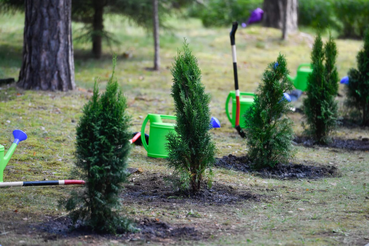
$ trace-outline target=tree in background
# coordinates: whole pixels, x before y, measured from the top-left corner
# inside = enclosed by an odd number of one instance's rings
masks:
[[[263,19],[263,26],[268,27],[272,27],[284,30],[284,36],[286,35],[285,32],[289,33],[297,31],[298,27],[297,14],[297,8],[298,4],[297,0],[264,0],[263,5],[264,14]]]
[[[71,32],[71,0],[40,0],[38,1],[25,1],[25,20],[22,64],[17,85],[24,89],[47,90],[57,90],[66,91],[75,89],[74,72],[74,65],[73,48]]]
[[[363,49],[358,52],[357,57],[357,69],[353,68],[349,70],[348,75],[349,79],[349,83],[347,87],[347,105],[354,107],[359,110],[362,114],[362,125],[369,126],[369,28],[365,31],[364,40],[364,45]]]
[[[129,220],[120,216],[117,210],[121,205],[119,201],[119,196],[123,189],[122,185],[127,179],[128,175],[126,171],[128,155],[130,150],[130,145],[129,140],[132,134],[128,131],[130,119],[127,115],[126,110],[127,106],[125,97],[121,93],[114,75],[115,65],[116,61],[114,58],[112,75],[109,80],[105,91],[100,97],[97,82],[95,84],[92,99],[83,107],[83,114],[77,127],[76,138],[76,166],[73,171],[72,174],[82,178],[86,181],[86,189],[79,193],[74,190],[67,201],[62,202],[70,213],[74,223],[79,219],[93,230],[99,232],[104,232],[115,233],[121,231],[134,230]]]
[[[111,13],[125,16],[136,24],[150,30],[155,30],[156,25],[164,26],[165,19],[172,12],[174,3],[184,4],[179,0],[139,0],[141,1],[133,0],[73,0],[72,12],[75,20],[83,22],[85,25],[84,29],[86,30],[79,38],[92,41],[92,52],[95,58],[100,58],[102,53],[102,40],[105,39],[109,42],[114,40],[111,34],[105,31],[103,23],[103,18],[105,13]],[[158,48],[159,46],[158,38],[159,38],[158,29],[157,31],[156,42],[154,48]],[[160,15],[155,16],[155,13],[160,13]]]
[[[327,73],[326,67],[334,66],[334,64],[327,65],[328,62],[335,61],[335,54],[331,52],[327,52],[327,47],[333,46],[329,42],[334,42],[331,38],[325,47],[326,50],[323,49],[323,43],[319,32],[316,38],[311,55],[311,63],[313,68],[313,72],[308,78],[307,97],[303,102],[304,110],[309,128],[306,131],[309,135],[313,137],[318,144],[325,144],[329,142],[329,135],[334,129],[336,125],[337,111],[337,104],[334,99],[336,95],[332,95],[332,85],[330,82],[332,79],[332,73]],[[326,55],[330,55],[330,57],[326,57]],[[324,66],[324,61],[327,64]]]
[[[183,53],[179,52],[172,67],[171,72],[173,76],[172,95],[174,100],[177,120],[177,124],[175,128],[176,134],[171,133],[167,136],[168,142],[167,146],[168,152],[169,167],[173,167],[180,178],[182,188],[189,189],[194,193],[198,192],[207,169],[209,169],[208,174],[212,175],[211,168],[214,162],[215,146],[212,142],[209,131],[210,115],[209,103],[210,101],[210,96],[204,92],[204,87],[201,81],[201,72],[198,66],[197,60],[192,54],[185,40],[183,47]]]
[[[160,47],[159,30],[159,20],[158,5],[158,1],[160,0],[152,0],[153,2],[153,28],[154,46],[154,65],[153,69],[155,70],[159,70],[160,68],[160,54],[159,56],[160,51]]]
[[[286,163],[292,156],[292,146],[291,141],[293,137],[292,122],[284,115],[290,110],[288,102],[282,94],[292,90],[292,84],[287,78],[288,73],[286,59],[283,55],[279,55],[276,62],[270,63],[263,75],[263,82],[257,90],[254,103],[245,114],[245,130],[247,138],[247,143],[249,147],[248,155],[256,169],[267,167],[272,167],[279,163]]]

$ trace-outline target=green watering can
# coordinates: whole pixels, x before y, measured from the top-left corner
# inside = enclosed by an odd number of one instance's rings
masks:
[[[295,88],[302,91],[306,91],[307,87],[308,80],[308,76],[312,73],[313,69],[311,64],[305,63],[307,64],[300,64],[298,67],[296,77],[292,78],[291,76],[287,76],[290,81],[293,82]]]
[[[249,109],[254,102],[254,98],[255,94],[250,92],[240,92],[240,96],[244,96],[245,97],[240,97],[240,118],[239,123],[241,128],[245,128],[245,123],[244,116],[245,112]],[[235,91],[230,91],[226,100],[225,105],[226,114],[233,127],[235,127],[236,113],[236,95]],[[232,99],[232,119],[229,113],[229,101],[231,97]]]
[[[27,134],[20,130],[14,130],[13,132],[14,140],[11,146],[5,156],[4,155],[4,146],[2,145],[0,145],[0,182],[3,182],[3,174],[4,170],[16,148],[19,143],[19,142],[23,141],[27,139]]]
[[[175,133],[174,129],[176,125],[175,123],[165,123],[162,121],[163,119],[172,120],[176,120],[175,116],[166,115],[152,114],[148,114],[143,123],[141,129],[141,140],[144,147],[149,157],[162,158],[168,158],[168,152],[166,148],[167,141],[166,136],[170,131]],[[148,121],[150,121],[150,134],[149,141],[147,144],[145,137],[145,128]]]

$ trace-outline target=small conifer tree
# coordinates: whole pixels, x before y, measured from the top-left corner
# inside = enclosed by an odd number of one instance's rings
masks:
[[[339,79],[336,65],[337,51],[336,43],[334,41],[331,35],[332,34],[329,35],[329,39],[327,42],[324,47],[325,59],[325,78],[329,86],[329,90],[331,95],[334,97],[336,97],[338,93],[339,85]]]
[[[334,64],[327,65],[327,61],[330,63],[335,60],[331,58],[336,55],[327,51],[328,47],[332,47],[332,42],[334,42],[331,38],[326,46],[326,50],[323,49],[323,42],[319,32],[314,43],[311,56],[313,71],[308,78],[307,97],[303,102],[304,110],[309,128],[305,131],[314,138],[317,143],[322,144],[326,144],[330,141],[329,136],[336,126],[337,110],[337,104],[334,99],[336,97],[332,95],[332,82],[333,84],[332,77],[333,73],[328,73],[326,67],[334,67]],[[325,53],[331,56],[329,57],[325,57]],[[326,66],[324,66],[324,62],[326,62]]]
[[[358,69],[353,68],[349,70],[348,75],[349,79],[349,83],[347,87],[347,100],[346,102],[348,106],[354,107],[359,110],[362,114],[362,124],[369,127],[369,28],[365,31],[364,40],[364,46],[362,50],[357,54],[357,63]]]
[[[172,94],[175,104],[175,109],[177,120],[177,124],[175,128],[176,134],[172,133],[167,136],[168,142],[167,146],[168,152],[169,167],[173,167],[180,178],[182,188],[190,189],[194,193],[198,192],[201,187],[201,182],[206,174],[211,182],[212,169],[211,168],[214,162],[215,146],[211,141],[211,137],[209,132],[210,116],[209,104],[210,96],[205,93],[203,84],[201,82],[201,72],[198,66],[197,60],[192,54],[186,41],[184,41],[183,49],[183,53],[179,51],[171,70],[173,77]]]
[[[80,193],[73,191],[69,199],[63,202],[67,210],[71,211],[71,216],[73,221],[81,220],[85,225],[98,232],[103,232],[114,233],[118,231],[124,231],[133,229],[133,227],[128,219],[122,217],[118,214],[116,209],[120,206],[119,195],[123,189],[122,184],[126,181],[127,177],[126,169],[127,165],[127,159],[130,149],[129,140],[131,136],[128,130],[130,119],[127,115],[126,110],[126,100],[120,90],[114,75],[116,60],[114,57],[112,75],[109,80],[105,91],[100,97],[97,82],[95,82],[92,99],[83,107],[83,114],[77,127],[76,138],[76,166],[73,171],[72,174],[83,178],[86,182],[86,188]]]
[[[293,137],[292,122],[285,115],[289,110],[288,101],[284,98],[283,94],[292,89],[292,84],[287,78],[288,72],[285,58],[283,55],[279,55],[276,62],[270,63],[263,75],[263,82],[258,88],[255,97],[254,103],[245,114],[247,143],[249,147],[248,155],[252,161],[254,168],[258,169],[266,167],[272,167],[279,162],[284,163],[288,161],[293,155],[291,141]]]

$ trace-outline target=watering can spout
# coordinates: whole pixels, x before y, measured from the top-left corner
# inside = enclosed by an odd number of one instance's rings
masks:
[[[27,134],[20,130],[14,130],[13,133],[14,139],[13,143],[7,153],[4,158],[6,164],[4,165],[6,166],[7,163],[13,154],[16,148],[19,143],[19,142],[23,141],[27,139]]]
[[[10,159],[14,152],[19,142],[23,141],[27,139],[27,134],[20,130],[14,130],[13,132],[14,140],[11,146],[7,152],[5,156],[4,155],[4,148],[1,144],[0,147],[0,182],[3,182],[3,172]]]

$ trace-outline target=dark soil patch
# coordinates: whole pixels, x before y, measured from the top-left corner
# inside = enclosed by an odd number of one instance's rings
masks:
[[[261,201],[262,196],[253,193],[249,190],[245,189],[236,188],[232,186],[219,183],[215,181],[210,189],[203,182],[201,191],[196,194],[185,193],[178,191],[173,191],[173,188],[168,181],[172,178],[169,176],[163,176],[155,173],[136,180],[132,178],[130,185],[126,186],[124,197],[126,201],[132,201],[140,203],[149,202],[153,203],[156,205],[172,203],[188,203],[200,205],[227,205],[236,203],[241,201],[248,200]]]
[[[58,218],[52,218],[41,224],[33,226],[32,227],[45,233],[43,237],[45,241],[52,241],[64,238],[81,238],[92,241],[99,241],[100,239],[109,240],[114,240],[120,242],[126,242],[133,241],[144,242],[168,240],[172,241],[185,240],[203,240],[211,236],[206,233],[200,232],[193,227],[183,226],[174,226],[158,220],[145,218],[140,221],[137,221],[136,226],[140,231],[136,233],[125,233],[117,235],[107,234],[98,234],[85,227],[77,225],[73,226],[72,221],[69,217],[60,217]]]
[[[265,178],[290,179],[300,179],[304,178],[311,179],[316,179],[324,177],[331,177],[339,175],[338,169],[333,166],[318,166],[298,164],[278,164],[273,167],[274,168],[270,167],[259,170],[253,170],[251,166],[252,162],[247,156],[238,157],[231,154],[222,158],[217,158],[215,166],[218,167],[240,171],[248,173],[252,173]]]
[[[355,128],[362,128],[363,126],[361,125],[361,121],[362,120],[358,119],[341,118],[337,120],[337,124],[339,127],[350,128],[350,129]]]
[[[297,144],[302,145],[306,147],[310,147],[317,146],[335,148],[349,150],[369,151],[369,138],[355,139],[346,139],[336,138],[332,139],[332,141],[326,145],[317,145],[312,138],[307,137],[303,136],[296,136],[293,141]]]

